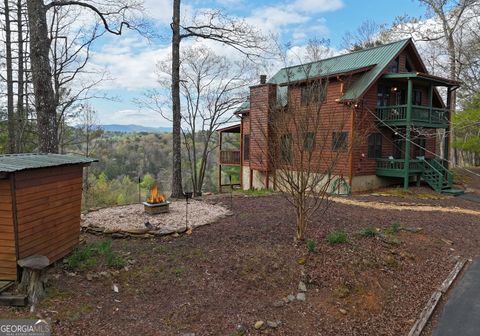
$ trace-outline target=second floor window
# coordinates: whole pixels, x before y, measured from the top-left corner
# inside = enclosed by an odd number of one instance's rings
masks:
[[[326,86],[321,82],[315,82],[315,83],[304,86],[301,87],[300,98],[300,102],[301,106],[308,106],[312,104],[321,104],[325,100],[326,94]]]
[[[399,57],[398,57],[391,63],[390,64],[388,70],[389,73],[398,73],[399,71]]]
[[[417,89],[415,90],[413,90],[412,104],[414,105],[421,106],[422,104],[422,91]]]
[[[332,150],[335,151],[346,151],[348,147],[348,133],[346,132],[333,132],[332,135]]]
[[[304,149],[309,152],[311,153],[313,151],[315,143],[315,133],[313,132],[306,132],[304,136]]]
[[[390,104],[390,88],[385,86],[380,86],[378,87],[377,98],[377,105],[378,107],[391,105]]]
[[[292,159],[292,138],[291,134],[285,134],[281,136],[280,141],[280,159],[281,163],[285,163],[286,164],[291,163]]]

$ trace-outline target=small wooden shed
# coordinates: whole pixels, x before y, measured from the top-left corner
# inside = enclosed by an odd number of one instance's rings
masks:
[[[67,255],[79,243],[83,172],[83,167],[97,160],[79,156],[52,154],[13,154],[11,155],[0,155],[0,280],[17,280],[19,276],[16,261],[33,255],[43,255],[48,257],[52,263]]]

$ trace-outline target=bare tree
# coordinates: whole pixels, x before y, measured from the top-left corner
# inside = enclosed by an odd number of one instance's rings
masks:
[[[328,77],[321,77],[317,74],[322,72],[318,63],[305,63],[298,66],[284,68],[286,82],[281,84],[282,91],[276,87],[270,88],[268,83],[265,88],[254,89],[263,91],[258,93],[251,91],[250,113],[249,114],[251,126],[257,134],[250,134],[250,165],[262,166],[273,175],[274,187],[282,193],[294,210],[296,218],[296,240],[304,240],[309,223],[313,215],[326,210],[331,192],[349,192],[349,184],[343,176],[349,174],[346,169],[355,138],[352,129],[354,106],[340,104],[334,101],[335,95],[328,95],[329,89],[338,90],[349,82],[350,76],[341,76],[334,79],[334,85]],[[258,103],[257,93],[260,97],[271,97],[271,101]],[[298,80],[299,76],[305,79]]]
[[[15,138],[15,128],[14,105],[13,75],[13,69],[12,44],[11,21],[11,14],[9,0],[4,0],[4,20],[5,42],[5,53],[6,75],[7,97],[7,106],[8,128],[8,153],[16,153]]]
[[[352,32],[348,32],[343,36],[342,41],[342,47],[351,51],[355,51],[374,47],[383,44],[387,42],[387,37],[384,32],[386,27],[371,20],[366,20],[355,30]]]
[[[243,20],[226,16],[220,11],[209,11],[200,13],[194,17],[191,24],[187,25],[181,25],[180,11],[181,7],[180,0],[173,0],[173,14],[171,27],[172,31],[172,72],[171,79],[172,107],[173,159],[172,184],[172,197],[178,198],[183,196],[183,191],[181,169],[181,126],[180,85],[180,46],[181,40],[188,38],[196,38],[212,40],[229,46],[250,58],[258,57],[268,49],[265,45],[267,41],[266,37],[262,36],[259,31],[255,29]]]
[[[418,0],[420,4],[424,6],[426,10],[425,17],[413,18],[406,16],[397,18],[392,30],[397,33],[409,35],[417,40],[428,42],[430,46],[439,50],[443,50],[447,57],[446,67],[442,65],[442,56],[435,58],[436,66],[444,69],[444,72],[453,80],[461,80],[464,47],[463,44],[467,34],[479,28],[477,20],[478,16],[478,7],[480,4],[479,0]],[[452,91],[450,99],[451,99],[452,113],[454,116],[457,97],[456,91]],[[458,151],[450,145],[450,149],[454,154],[450,157],[455,165],[458,160]],[[445,135],[445,141],[454,141],[454,128],[450,128],[450,135]]]
[[[108,32],[117,35],[121,35],[124,27],[136,29],[131,23],[128,14],[134,9],[141,9],[141,3],[127,0],[98,2],[86,0],[82,1],[72,1],[62,0],[52,1],[47,4],[42,0],[27,0],[27,4],[30,38],[30,55],[32,78],[34,89],[39,141],[39,150],[43,152],[58,152],[58,136],[57,103],[53,83],[53,73],[50,61],[50,53],[51,41],[47,24],[47,11],[57,8],[74,6],[86,9],[98,17],[104,29]]]

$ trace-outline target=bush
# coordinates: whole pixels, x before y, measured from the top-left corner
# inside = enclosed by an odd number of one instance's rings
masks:
[[[388,234],[395,235],[399,232],[401,228],[401,224],[397,222],[394,222],[388,229],[387,227],[386,233]]]
[[[307,248],[309,252],[313,253],[316,249],[316,244],[315,240],[308,240],[306,243]]]
[[[330,233],[326,236],[326,238],[327,242],[332,245],[336,244],[343,243],[347,242],[347,235],[345,232],[341,231],[335,231]]]
[[[363,229],[358,233],[362,236],[367,237],[375,237],[377,234],[376,230],[370,227],[368,227]]]

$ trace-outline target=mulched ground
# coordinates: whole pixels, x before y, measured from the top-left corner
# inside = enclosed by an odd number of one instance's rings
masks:
[[[480,254],[480,218],[475,216],[442,213],[371,209],[332,203],[327,212],[315,214],[307,236],[316,241],[316,252],[308,253],[304,244],[296,246],[293,239],[295,232],[293,210],[280,195],[263,197],[234,197],[232,204],[229,197],[212,197],[207,201],[230,207],[234,215],[195,230],[192,235],[147,239],[114,240],[113,249],[132,261],[128,270],[90,281],[85,278],[87,273],[105,271],[99,268],[70,275],[59,264],[52,270],[48,297],[38,309],[38,316],[51,318],[55,335],[180,335],[191,333],[197,335],[238,335],[237,326],[244,325],[248,335],[402,335],[408,332],[435,288],[444,280],[455,263],[455,256],[460,255],[468,257]],[[358,233],[362,228],[371,227],[387,230],[394,222],[406,227],[423,227],[422,233],[402,231],[385,239],[361,237]],[[299,280],[307,282],[306,302],[295,301],[280,307],[274,307],[273,303],[297,291]],[[324,237],[333,230],[345,230],[350,240],[346,244],[329,245]],[[20,318],[30,316],[26,309],[0,308],[0,317]],[[283,322],[277,329],[254,330],[253,325],[258,320]],[[449,198],[439,201],[458,206],[472,204],[468,201]],[[85,235],[87,242],[97,241],[105,238]],[[392,202],[391,197],[375,197],[376,201]],[[116,294],[112,289],[113,283],[118,284],[120,291]],[[442,239],[452,240],[453,245],[446,244]]]

